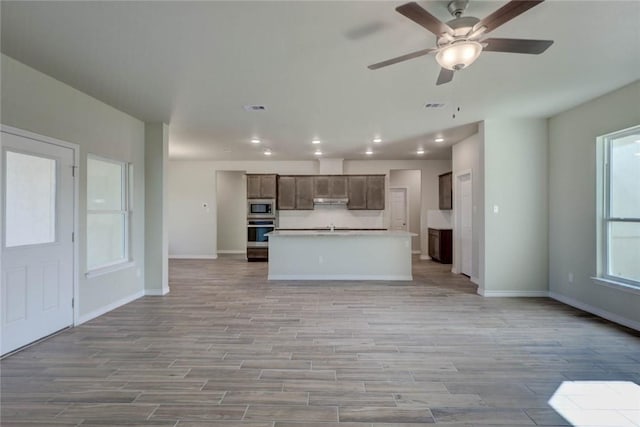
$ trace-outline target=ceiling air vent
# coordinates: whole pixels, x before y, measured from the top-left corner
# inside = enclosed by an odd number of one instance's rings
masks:
[[[443,103],[427,103],[426,105],[425,103],[425,108],[431,108],[433,109],[442,108],[446,105]]]
[[[246,111],[266,111],[266,107],[263,105],[246,105],[242,108]]]

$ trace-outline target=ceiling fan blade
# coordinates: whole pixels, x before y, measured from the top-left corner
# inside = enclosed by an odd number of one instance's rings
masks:
[[[439,85],[444,84],[449,82],[453,79],[454,73],[454,71],[443,68],[441,68],[436,84],[437,85]]]
[[[489,38],[482,41],[482,43],[486,43],[487,47],[483,47],[483,51],[504,52],[526,54],[540,54],[547,50],[554,42],[550,40],[516,39],[504,38]]]
[[[435,51],[438,49],[430,48],[417,51],[397,57],[384,61],[374,64],[368,66],[369,69],[373,70],[404,61],[426,55],[431,52]]]
[[[414,2],[410,2],[396,8],[396,11],[413,21],[425,28],[437,36],[439,36],[444,33],[449,33],[453,34],[452,28],[428,12],[416,3]]]
[[[498,27],[511,20],[535,6],[543,2],[545,0],[534,0],[528,1],[522,0],[511,0],[511,1],[488,16],[478,22],[474,27],[475,28],[487,27],[485,33],[495,30]]]

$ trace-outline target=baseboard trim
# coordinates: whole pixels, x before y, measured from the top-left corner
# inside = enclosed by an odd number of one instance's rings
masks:
[[[169,259],[217,259],[217,255],[169,255]]]
[[[74,326],[78,326],[113,310],[144,296],[146,291],[142,290],[116,301],[84,315],[79,316]]]
[[[432,260],[430,259],[432,258],[427,255],[420,255],[420,260]]]
[[[612,322],[628,327],[637,331],[640,331],[640,322],[637,322],[607,311],[590,305],[560,294],[553,292],[549,292],[549,297],[560,302],[603,318]]]
[[[220,254],[246,254],[246,249],[244,250],[218,250],[217,253]]]
[[[290,280],[313,281],[324,280],[366,281],[409,281],[413,280],[412,275],[351,275],[347,274],[307,275],[278,275],[268,274],[268,280],[281,280],[285,281]]]
[[[412,255],[420,255],[422,252],[419,250],[412,250]]]
[[[145,295],[148,296],[163,296],[169,293],[171,289],[167,288],[159,289],[151,289],[145,290]]]
[[[549,296],[547,291],[543,291],[509,290],[496,291],[488,290],[479,287],[477,293],[482,296],[487,297],[547,297]]]

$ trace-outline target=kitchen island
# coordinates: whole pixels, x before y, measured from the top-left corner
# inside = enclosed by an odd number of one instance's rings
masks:
[[[369,230],[278,230],[268,233],[269,239],[269,253],[268,280],[412,280],[411,237],[417,234],[403,231]]]

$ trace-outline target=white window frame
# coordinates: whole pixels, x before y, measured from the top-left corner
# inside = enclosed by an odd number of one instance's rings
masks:
[[[617,139],[640,132],[640,125],[608,134],[598,138],[598,179],[599,183],[598,188],[598,199],[599,210],[598,215],[599,221],[597,233],[598,249],[599,252],[597,277],[591,278],[597,283],[605,286],[612,287],[636,293],[640,293],[640,281],[633,280],[628,278],[616,276],[609,273],[610,269],[610,259],[609,236],[610,228],[612,223],[621,223],[625,222],[640,223],[640,217],[622,218],[612,217],[610,213],[610,195],[611,171],[610,167],[611,149],[611,141]]]
[[[91,267],[87,266],[86,276],[89,278],[97,276],[130,267],[134,265],[130,257],[130,251],[131,235],[130,231],[131,215],[130,190],[131,165],[128,162],[116,160],[92,154],[87,154],[87,160],[91,159],[109,163],[115,164],[121,167],[121,202],[122,210],[102,210],[90,209],[87,202],[87,218],[92,214],[118,213],[123,216],[123,228],[124,238],[123,236],[124,251],[123,258],[113,262]],[[88,252],[88,240],[87,242],[87,254]],[[88,181],[87,183],[87,194],[88,192]],[[89,178],[87,172],[87,182]],[[88,160],[87,162],[87,171],[88,169]]]

